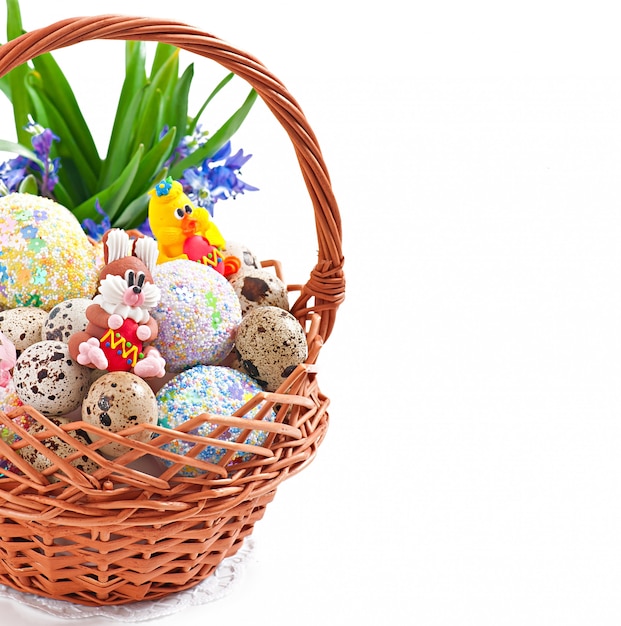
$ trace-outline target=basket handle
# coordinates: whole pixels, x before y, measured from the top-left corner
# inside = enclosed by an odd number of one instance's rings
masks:
[[[39,55],[82,42],[96,39],[153,41],[166,43],[215,61],[248,82],[256,91],[288,134],[294,148],[304,180],[314,208],[318,245],[318,260],[291,311],[299,320],[308,319],[313,312],[321,317],[319,333],[325,342],[332,331],[337,310],[344,298],[345,282],[343,271],[342,238],[340,214],[331,186],[330,179],[316,138],[298,104],[281,82],[256,59],[212,35],[186,24],[153,18],[112,15],[67,18],[45,27],[28,32],[0,47],[0,76]]]

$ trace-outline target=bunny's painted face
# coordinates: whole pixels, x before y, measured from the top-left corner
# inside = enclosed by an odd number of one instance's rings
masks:
[[[157,305],[160,298],[160,290],[156,285],[146,279],[145,273],[137,269],[128,269],[123,276],[108,274],[100,283],[97,302],[107,313],[121,315],[124,319],[129,318],[141,323],[149,319],[149,309]]]

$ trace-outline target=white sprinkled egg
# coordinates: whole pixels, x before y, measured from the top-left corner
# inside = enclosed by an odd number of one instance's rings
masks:
[[[161,297],[157,306],[150,313],[158,324],[158,336],[153,343],[165,360],[168,371],[177,372],[198,364],[210,365],[222,361],[232,349],[237,328],[241,320],[241,305],[233,288],[225,277],[208,266],[181,259],[158,264],[153,272],[155,284],[160,288]]]

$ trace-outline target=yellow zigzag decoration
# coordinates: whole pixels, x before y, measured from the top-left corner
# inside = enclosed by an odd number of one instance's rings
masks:
[[[224,257],[218,250],[214,248],[213,253],[212,251],[213,258],[207,255],[203,256],[200,262],[205,265],[216,267],[218,263],[222,261]]]
[[[139,357],[137,346],[125,340],[120,333],[115,333],[112,329],[108,329],[107,333],[100,340],[102,344],[108,339],[112,349],[116,349],[122,343],[121,354],[124,359],[131,358],[131,366],[134,367]]]

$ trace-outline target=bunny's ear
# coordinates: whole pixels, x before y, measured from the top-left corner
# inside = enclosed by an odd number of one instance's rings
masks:
[[[104,248],[104,261],[106,265],[124,257],[131,255],[131,250],[130,237],[124,230],[118,229],[112,229],[107,231],[103,238]]]
[[[155,268],[158,256],[158,247],[157,243],[153,238],[145,236],[137,239],[134,244],[134,253],[146,266],[150,273],[153,273]]]

